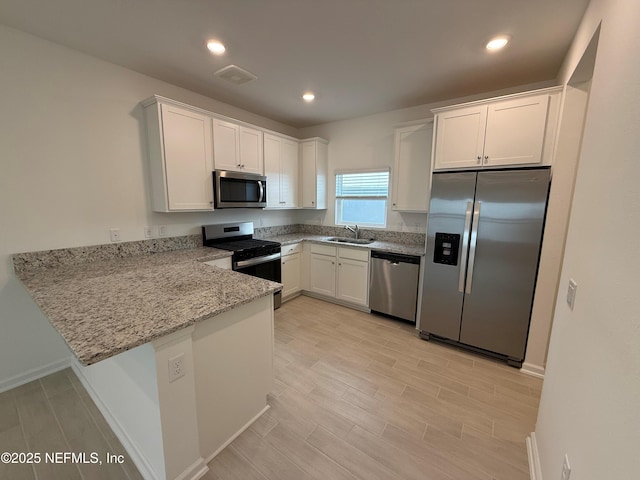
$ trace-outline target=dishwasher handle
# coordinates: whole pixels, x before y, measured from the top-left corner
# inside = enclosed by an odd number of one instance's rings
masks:
[[[371,253],[371,259],[378,258],[376,259],[386,260],[393,264],[405,263],[416,264],[420,265],[420,257],[414,255],[400,254],[388,252],[372,250]]]

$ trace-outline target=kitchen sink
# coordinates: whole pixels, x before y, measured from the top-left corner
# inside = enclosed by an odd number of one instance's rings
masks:
[[[359,239],[344,237],[332,237],[327,239],[328,241],[333,242],[344,243],[359,244],[364,245],[373,243],[376,239]]]

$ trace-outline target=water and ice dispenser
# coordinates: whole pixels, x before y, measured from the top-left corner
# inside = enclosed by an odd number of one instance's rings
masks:
[[[436,263],[455,266],[458,264],[458,256],[460,240],[460,234],[442,233],[435,233],[435,245],[433,262]]]

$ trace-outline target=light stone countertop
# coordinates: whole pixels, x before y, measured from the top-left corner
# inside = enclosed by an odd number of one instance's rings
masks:
[[[310,241],[316,243],[353,248],[360,248],[370,250],[375,250],[409,255],[424,256],[425,252],[424,245],[410,244],[405,244],[393,242],[375,241],[369,244],[358,244],[327,241],[331,236],[316,235],[305,233],[294,233],[264,238],[267,240],[278,242],[284,245],[288,245],[305,241]]]
[[[43,268],[24,269],[16,272],[33,299],[67,343],[82,364],[89,365],[151,341],[280,290],[281,284],[202,263],[207,261],[230,256],[231,252],[205,247],[189,249]]]

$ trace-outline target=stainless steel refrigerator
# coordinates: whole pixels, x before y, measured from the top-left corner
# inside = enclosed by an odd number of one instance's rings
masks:
[[[550,168],[448,173],[433,173],[432,182],[420,319],[420,336],[425,339],[438,339],[504,359],[512,366],[521,366],[524,358],[538,267],[550,181]]]

